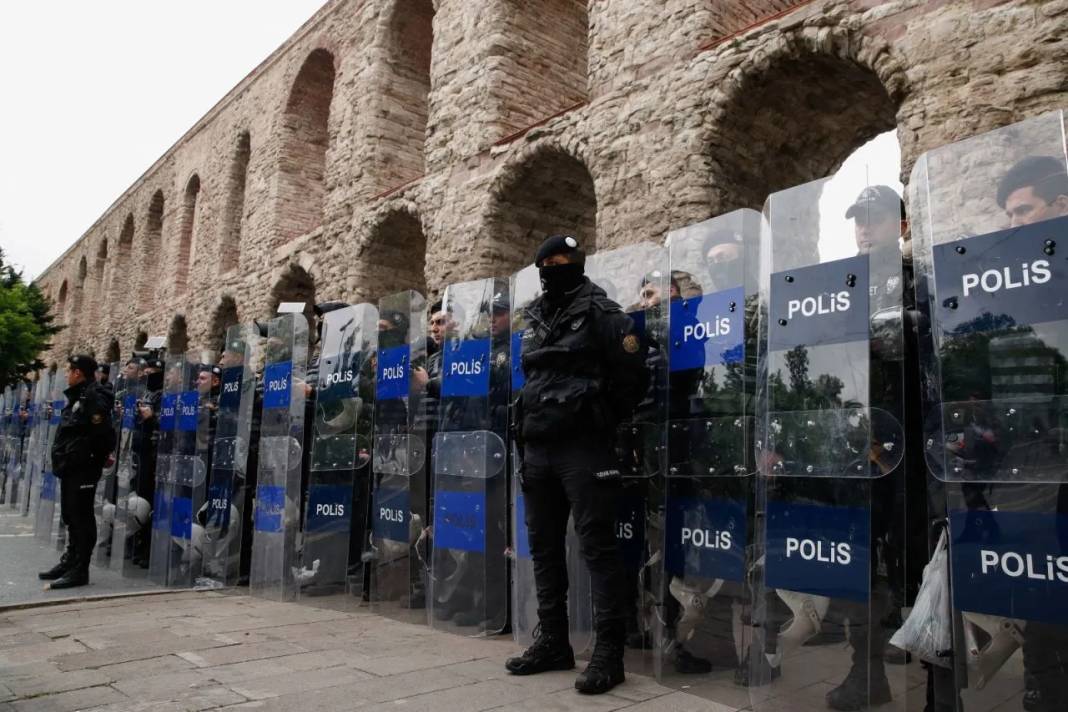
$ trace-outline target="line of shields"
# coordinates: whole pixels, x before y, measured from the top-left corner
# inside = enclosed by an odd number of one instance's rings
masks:
[[[1067,583],[1068,364],[1068,178],[1063,112],[1054,112],[921,155],[910,179],[911,222],[898,192],[841,174],[771,194],[762,213],[744,209],[670,232],[664,245],[642,243],[590,255],[586,272],[634,321],[650,379],[636,412],[618,427],[614,443],[624,480],[615,529],[627,586],[627,667],[703,697],[754,710],[918,708],[931,698],[948,710],[1054,710],[1068,706],[1068,609],[1060,604]],[[535,267],[505,278],[450,284],[435,305],[411,290],[354,306],[335,303],[312,319],[302,305],[289,305],[261,329],[240,325],[228,329],[222,354],[169,354],[159,375],[136,360],[114,364],[118,447],[97,491],[98,565],[172,586],[224,587],[247,582],[253,595],[333,607],[366,606],[381,614],[474,637],[510,631],[520,644],[532,641],[538,620],[533,567],[509,426],[515,395],[524,385],[521,346],[529,305],[541,292]],[[34,515],[38,538],[52,542],[61,530],[48,448],[63,401],[59,376],[5,388],[0,403],[3,502]],[[571,640],[579,656],[590,654],[596,615],[580,543],[572,527],[566,536]]]

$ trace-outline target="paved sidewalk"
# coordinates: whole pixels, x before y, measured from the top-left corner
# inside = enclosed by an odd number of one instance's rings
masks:
[[[660,686],[650,679],[634,675],[610,694],[597,697],[580,696],[573,690],[574,672],[525,677],[508,676],[502,668],[503,659],[519,650],[509,638],[469,639],[379,617],[365,611],[341,612],[291,603],[282,604],[225,592],[192,591],[0,610],[0,712],[92,710],[99,712],[138,710],[166,712],[217,709],[317,712],[332,710],[406,710],[436,712],[487,710],[629,710],[633,712],[730,712],[730,708]]]
[[[60,554],[55,547],[34,537],[34,518],[24,517],[4,504],[0,506],[0,604],[24,603],[69,598],[73,592],[69,590],[45,591],[45,584],[37,578],[37,572],[51,568],[58,562]],[[94,564],[90,570],[90,586],[76,590],[78,596],[108,594],[151,590],[160,588],[143,578],[128,578]]]

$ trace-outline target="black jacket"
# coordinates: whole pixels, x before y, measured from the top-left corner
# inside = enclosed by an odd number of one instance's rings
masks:
[[[587,279],[565,306],[558,310],[542,296],[534,300],[525,311],[528,327],[522,337],[522,366],[526,379],[518,398],[518,433],[523,443],[547,443],[560,439],[574,439],[592,436],[610,438],[619,424],[630,417],[647,390],[649,375],[645,365],[647,349],[631,318],[596,285]]]
[[[114,448],[116,438],[111,418],[113,399],[110,389],[102,389],[94,382],[86,382],[69,388],[63,392],[68,400],[61,412],[61,420],[56,430],[51,452],[53,472],[58,478],[81,477],[94,480],[99,478],[105,461]]]

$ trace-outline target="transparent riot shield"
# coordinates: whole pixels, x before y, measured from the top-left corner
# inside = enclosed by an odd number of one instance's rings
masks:
[[[886,661],[887,646],[903,596],[904,473],[902,305],[905,292],[900,245],[902,202],[892,188],[851,183],[846,176],[816,181],[770,195],[766,203],[761,282],[766,328],[760,343],[760,423],[755,445],[758,468],[756,554],[753,624],[764,632],[750,647],[750,677],[766,684],[749,687],[753,709],[865,709],[890,702],[905,704],[908,667]]]
[[[45,371],[38,383],[38,390],[46,394],[44,400],[38,400],[35,427],[38,431],[38,437],[35,443],[36,472],[39,473],[39,484],[35,493],[36,505],[31,507],[31,513],[35,518],[34,534],[38,540],[47,543],[51,541],[53,526],[59,506],[59,484],[51,469],[50,436],[59,421],[60,413],[54,411],[52,398],[54,374]]]
[[[735,706],[747,704],[747,694],[734,684],[749,684],[748,646],[752,604],[747,575],[751,567],[756,467],[753,457],[759,300],[760,213],[742,210],[669,232],[670,269],[669,294],[667,470],[663,548],[658,584],[662,603],[656,647],[657,676],[664,684]]]
[[[146,393],[145,377],[142,372],[143,362],[132,359],[123,367],[121,391],[116,391],[116,409],[120,424],[116,449],[115,505],[112,513],[111,548],[112,554],[109,564],[111,570],[121,572],[128,576],[141,575],[145,570],[134,562],[138,553],[138,543],[149,534],[151,507],[149,501],[138,494],[137,485],[138,474],[147,475],[141,471],[141,440],[144,425],[142,412]],[[106,505],[103,519],[108,519]]]
[[[521,646],[528,646],[533,642],[535,629],[538,624],[538,607],[533,564],[526,522],[526,504],[518,471],[522,457],[513,438],[509,442],[512,458],[511,522],[512,596],[512,624],[514,640]],[[593,613],[589,576],[581,561],[578,540],[574,530],[573,519],[569,519],[566,541],[569,588],[568,595],[568,612],[571,644],[576,652],[588,650],[592,646]],[[541,292],[538,269],[531,265],[514,274],[509,282],[512,306],[510,352],[511,392],[510,402],[513,407],[525,382],[522,366],[522,339],[531,324],[525,310]],[[509,417],[514,422],[514,413]]]
[[[42,484],[42,459],[44,440],[48,423],[47,412],[47,405],[50,397],[49,386],[44,375],[40,375],[32,388],[32,400],[28,403],[27,428],[27,443],[24,453],[24,481],[20,498],[19,509],[23,516],[31,516],[35,518],[40,499]]]
[[[426,303],[424,296],[412,291],[405,291],[385,297],[379,301],[379,325],[372,449],[373,496],[369,545],[364,557],[368,564],[369,598],[372,610],[389,617],[415,623],[426,623],[426,581],[428,565],[428,485],[424,420],[420,417],[424,390],[427,384]]]
[[[364,564],[362,557],[367,528],[371,492],[370,443],[374,396],[374,363],[378,334],[378,311],[374,305],[362,304],[327,312],[323,317],[318,377],[315,387],[315,404],[312,428],[309,481],[300,565],[295,575],[299,583],[299,597],[315,598],[319,603],[335,606],[348,602],[357,603],[364,598]]]
[[[308,353],[308,321],[302,314],[280,314],[269,323],[263,379],[264,386],[258,471],[256,490],[250,580],[250,592],[254,595],[275,600],[291,600],[295,597],[297,582],[294,577],[301,508],[301,477],[305,408],[305,381]]]
[[[604,289],[608,297],[622,307],[635,323],[649,376],[647,389],[633,415],[618,426],[616,446],[624,485],[618,503],[616,535],[623,561],[628,595],[626,668],[631,672],[649,674],[653,672],[653,643],[660,605],[659,574],[664,523],[664,477],[666,466],[665,428],[667,415],[668,337],[668,316],[670,304],[670,285],[667,248],[649,242],[597,253],[587,258],[586,273],[592,282]]]
[[[502,632],[508,621],[508,482],[506,442],[508,424],[510,313],[507,283],[503,280],[486,279],[447,286],[439,315],[445,319],[441,375],[427,386],[439,398],[438,425],[433,444],[433,549],[430,593],[432,626],[466,635],[482,635]]]
[[[1063,255],[1068,244],[1068,165],[1065,154],[1065,113],[1053,112],[923,154],[916,164],[910,185],[923,377],[924,444],[933,496],[948,524],[948,569],[951,611],[940,610],[934,686],[937,702],[963,710],[986,710],[996,701],[1000,710],[1058,710],[1068,708],[1068,611],[1064,604],[1068,570],[1068,385],[1065,366],[1068,349],[1068,269]],[[952,633],[952,653],[945,649]]]
[[[43,465],[43,481],[52,480],[49,486],[52,490],[53,502],[53,520],[50,529],[49,541],[57,550],[62,551],[66,544],[67,529],[62,522],[60,484],[53,470],[51,453],[52,447],[61,418],[62,410],[66,404],[66,397],[64,393],[66,386],[66,380],[62,372],[51,372],[51,391],[48,410],[49,421],[42,459]]]
[[[113,534],[119,442],[117,437],[111,465],[104,468],[94,496],[94,514],[97,525],[97,541],[92,560],[95,565],[105,568],[109,567]],[[121,405],[126,387],[126,379],[121,371],[122,363],[117,361],[110,364],[110,381],[113,388],[114,402],[111,419],[116,437],[121,433]]]
[[[164,362],[163,383],[158,421],[158,438],[156,451],[155,484],[152,501],[151,540],[148,564],[148,576],[154,583],[167,586],[170,568],[172,541],[172,507],[175,496],[175,474],[174,459],[179,411],[179,401],[187,387],[188,371],[184,353],[169,353]]]
[[[185,353],[181,376],[181,390],[177,397],[170,477],[172,488],[169,511],[168,584],[173,587],[191,587],[200,575],[202,563],[203,528],[193,520],[205,503],[216,408],[212,369],[215,360],[212,353],[198,352]]]
[[[30,397],[29,387],[24,381],[20,381],[12,390],[14,399],[10,406],[9,415],[10,419],[9,434],[9,442],[6,466],[8,476],[5,485],[5,501],[11,509],[17,509],[20,499],[20,491],[25,488],[23,484],[24,472],[24,452],[27,434],[26,422],[28,401]]]
[[[220,362],[220,387],[208,495],[204,506],[200,508],[193,526],[202,532],[201,549],[203,560],[201,579],[196,582],[198,587],[215,588],[235,585],[240,577],[241,552],[248,548],[245,539],[252,536],[244,527],[252,491],[249,475],[249,461],[253,411],[256,394],[256,380],[250,364],[258,362],[259,338],[248,325],[234,325],[227,330],[225,346]]]
[[[14,393],[11,386],[5,386],[0,395],[0,504],[6,503],[6,498],[8,479],[8,466],[10,450],[10,441],[13,428],[13,420],[11,416],[12,405],[14,400]]]

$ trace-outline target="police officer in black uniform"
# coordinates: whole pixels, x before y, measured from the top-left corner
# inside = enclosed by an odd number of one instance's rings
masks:
[[[115,432],[111,422],[112,396],[110,389],[101,388],[95,380],[96,362],[91,356],[77,355],[70,358],[67,374],[68,387],[64,393],[67,399],[53,442],[51,453],[54,474],[60,479],[61,499],[61,520],[68,530],[66,550],[57,566],[38,575],[41,580],[52,580],[51,589],[64,589],[88,584],[88,570],[97,535],[94,508],[95,491],[105,461],[115,447]]]
[[[622,479],[615,449],[615,427],[631,415],[647,388],[644,347],[631,319],[584,275],[585,255],[574,237],[559,235],[546,239],[535,256],[543,292],[525,311],[530,328],[523,335],[521,363],[527,380],[516,401],[515,439],[521,456],[521,485],[526,503],[526,521],[537,589],[539,626],[535,642],[526,652],[505,662],[510,673],[522,675],[573,668],[575,658],[568,640],[566,538],[568,515],[572,511],[582,554],[591,574],[595,615],[596,643],[589,665],[574,684],[581,693],[596,694],[607,692],[624,680],[623,660],[627,611],[625,574],[614,530]]]

